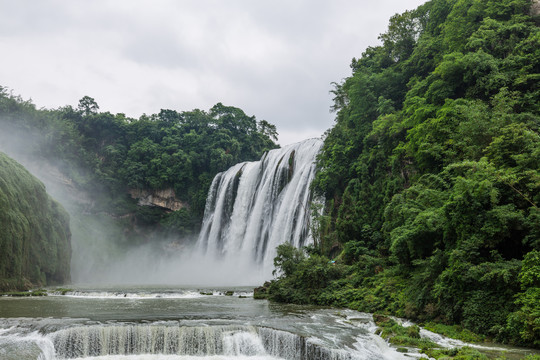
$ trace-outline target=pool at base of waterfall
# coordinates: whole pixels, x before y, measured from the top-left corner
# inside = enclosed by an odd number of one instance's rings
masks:
[[[350,360],[401,359],[420,356],[412,350],[406,355],[398,352],[375,334],[376,327],[371,315],[350,310],[279,304],[251,298],[253,288],[217,288],[81,287],[61,292],[49,291],[49,296],[20,298],[0,297],[0,358],[4,360],[34,359],[45,360],[61,359],[140,360],[198,360],[202,359],[223,360],[268,360],[272,359],[299,360]]]

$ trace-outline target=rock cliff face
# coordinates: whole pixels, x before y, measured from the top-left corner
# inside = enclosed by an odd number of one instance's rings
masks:
[[[70,239],[69,216],[62,206],[48,195],[43,184],[33,176],[21,165],[6,155],[0,152],[0,291],[25,289],[31,286],[42,286],[70,282],[71,243]]]
[[[540,0],[533,0],[532,3],[531,10],[531,14],[534,16],[540,16]]]
[[[131,189],[130,194],[133,198],[138,199],[138,205],[143,206],[156,206],[174,211],[180,210],[180,209],[189,207],[186,203],[184,203],[177,199],[174,191],[171,187],[167,189],[156,190],[136,189]]]

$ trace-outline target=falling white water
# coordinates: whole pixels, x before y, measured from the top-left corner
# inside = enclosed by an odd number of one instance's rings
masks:
[[[55,359],[55,352],[53,342],[48,338],[41,335],[35,331],[25,334],[17,333],[16,327],[5,329],[0,329],[0,359],[7,360],[32,359],[43,360],[51,360]],[[14,331],[15,331],[15,334],[9,334]]]
[[[88,358],[111,359],[116,355],[175,355],[174,359],[190,359],[194,356],[201,358],[215,358],[221,360],[243,359],[258,360],[264,359],[283,360],[370,360],[378,358],[377,352],[367,351],[358,352],[351,349],[334,349],[317,344],[306,338],[296,334],[264,327],[258,328],[251,326],[212,326],[186,327],[166,325],[122,325],[99,325],[67,328],[48,335],[54,345],[57,359],[84,359]]]
[[[268,152],[260,161],[237,164],[226,171],[217,175],[214,179],[208,194],[202,229],[198,239],[197,248],[207,259],[220,263],[222,267],[234,268],[240,273],[253,275],[257,274],[260,280],[270,279],[277,245],[287,242],[297,247],[313,243],[309,226],[311,215],[310,208],[311,194],[309,188],[315,174],[315,159],[323,143],[320,139],[310,139],[305,141]]]

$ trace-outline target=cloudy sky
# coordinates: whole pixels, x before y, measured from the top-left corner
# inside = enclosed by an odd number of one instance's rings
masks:
[[[79,99],[86,95],[93,97],[104,112],[121,113],[137,118],[144,113],[153,114],[163,108],[185,111],[197,108],[207,110],[217,102],[242,108],[246,113],[276,124],[282,145],[321,135],[333,124],[334,114],[330,113],[332,82],[339,82],[350,74],[349,64],[352,57],[360,57],[366,47],[378,45],[378,35],[386,30],[389,19],[393,14],[416,8],[426,0],[277,0],[271,1],[237,0],[0,0],[0,84],[26,99],[31,99],[38,107],[53,108],[68,105],[76,106]]]

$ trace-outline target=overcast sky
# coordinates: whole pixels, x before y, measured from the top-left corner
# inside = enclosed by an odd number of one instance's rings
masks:
[[[426,0],[281,0],[267,1],[241,0],[0,0],[0,84],[26,99],[31,99],[38,107],[53,108],[68,105],[77,106],[79,99],[86,95],[93,97],[104,112],[121,113],[137,118],[144,113],[152,114],[164,109],[187,111],[197,108],[207,110],[217,102],[242,108],[246,113],[276,124],[281,145],[321,135],[334,123],[334,114],[330,113],[332,82],[339,82],[350,74],[349,64],[353,57],[360,57],[366,47],[379,45],[378,35],[386,30],[389,19],[393,14],[416,8]]]

